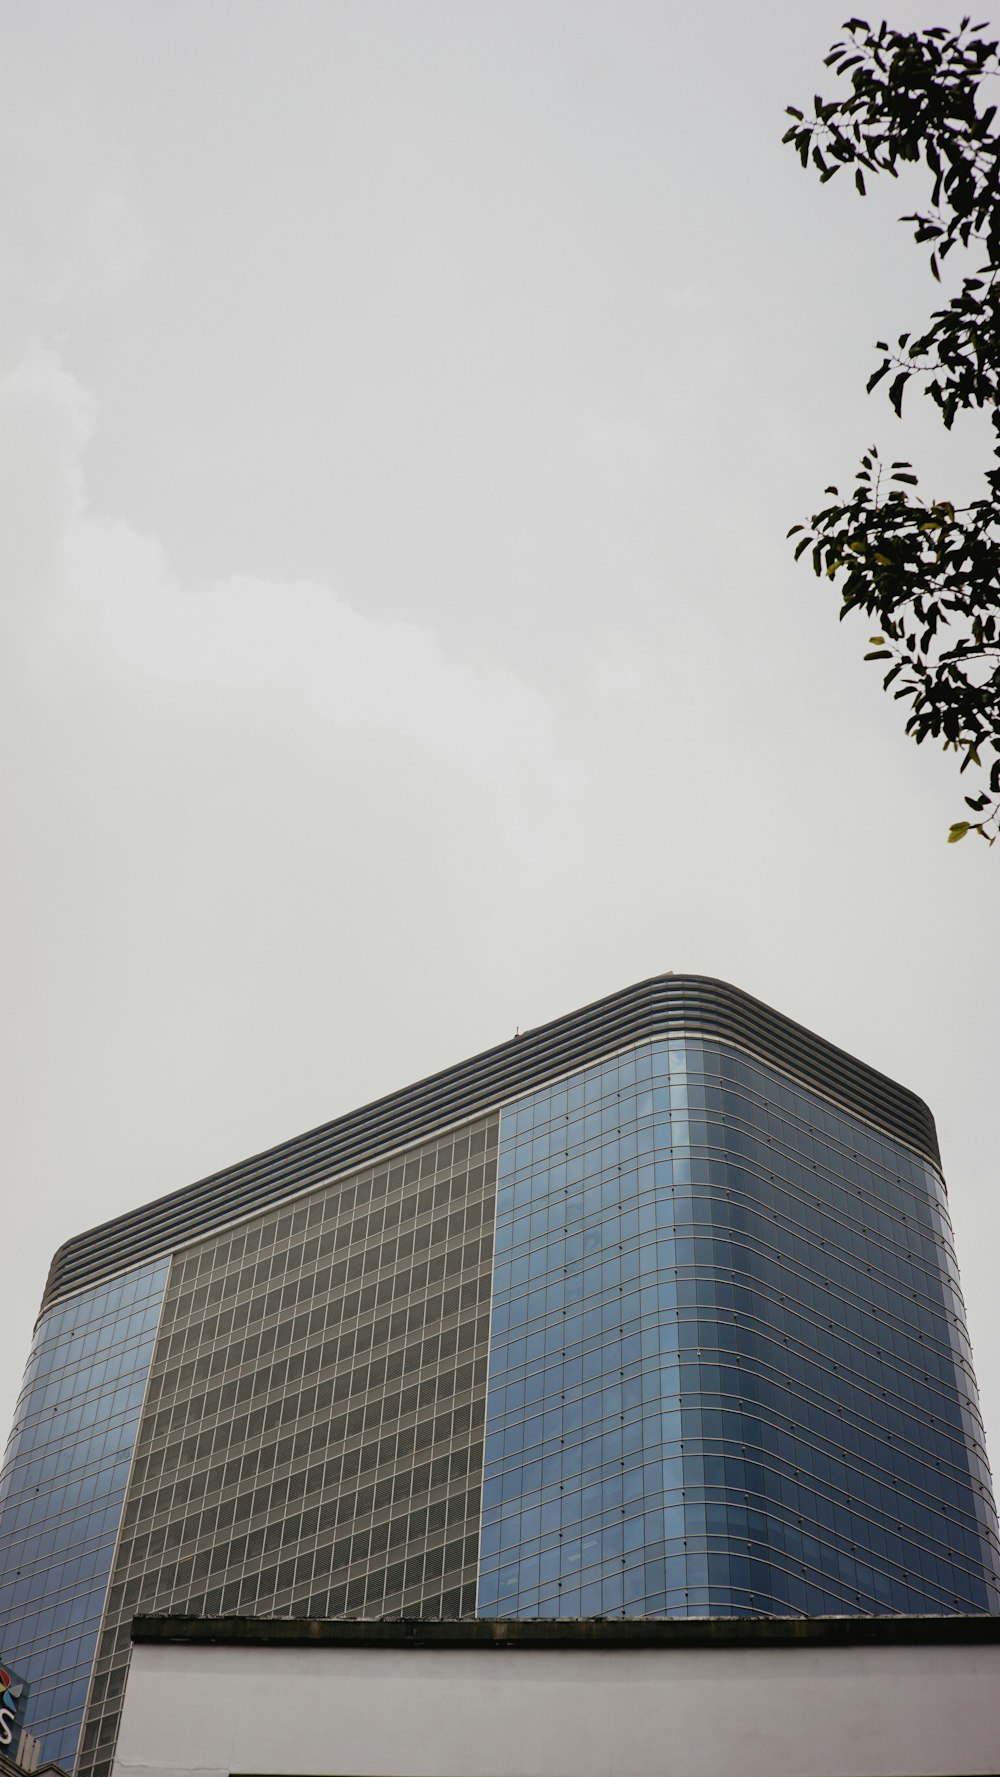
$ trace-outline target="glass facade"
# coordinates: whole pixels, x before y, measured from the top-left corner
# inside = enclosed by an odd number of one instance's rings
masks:
[[[169,1263],[163,1261],[81,1294],[42,1316],[35,1334],[0,1481],[0,1650],[31,1686],[26,1726],[43,1741],[44,1757],[70,1768],[74,1759]]]
[[[651,1042],[530,1095],[502,1112],[478,1610],[484,1616],[962,1613],[997,1611],[997,1529],[943,1183],[927,1162],[774,1071],[719,1043]]]

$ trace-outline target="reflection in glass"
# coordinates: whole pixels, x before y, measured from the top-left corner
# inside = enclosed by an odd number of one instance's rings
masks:
[[[0,1479],[0,1644],[5,1658],[31,1683],[27,1727],[42,1740],[42,1757],[70,1768],[75,1755],[95,1645],[168,1266],[164,1260],[76,1297],[44,1314],[37,1327]]]
[[[485,1616],[854,1614],[984,1612],[998,1609],[996,1522],[944,1188],[935,1170],[908,1150],[762,1065],[717,1043],[649,1043],[507,1108],[502,1116],[478,1613]]]

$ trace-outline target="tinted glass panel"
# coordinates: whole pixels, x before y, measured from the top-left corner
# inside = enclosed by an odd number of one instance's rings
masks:
[[[75,1756],[86,1693],[168,1266],[162,1261],[108,1285],[99,1286],[44,1314],[36,1330],[0,1483],[0,1649],[31,1686],[26,1726],[42,1740],[42,1757],[70,1767]]]
[[[718,1044],[652,1043],[512,1105],[502,1116],[478,1613],[485,1615],[728,1615],[996,1611],[997,1530],[945,1196],[938,1174],[911,1153],[770,1070]]]

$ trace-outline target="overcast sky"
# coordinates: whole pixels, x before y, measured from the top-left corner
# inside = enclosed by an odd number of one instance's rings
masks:
[[[981,440],[970,428],[946,442],[918,405],[904,428],[864,387],[877,337],[920,323],[935,295],[920,254],[894,218],[907,204],[898,186],[859,202],[846,180],[821,188],[780,145],[784,104],[810,99],[843,8],[792,0],[715,4],[396,0],[9,0],[1,7],[0,516],[5,1227],[1,1425],[7,1426],[51,1251],[78,1231],[632,981],[666,969],[717,974],[762,998],[925,1095],[938,1117],[985,1410],[1000,1452],[996,1086],[1000,1042],[999,849],[943,843],[963,804],[951,761],[910,744],[863,654],[865,623],[837,626],[835,594],[792,563],[785,533],[873,440],[927,469],[934,494],[973,490]],[[958,9],[900,3],[895,24],[958,20]]]

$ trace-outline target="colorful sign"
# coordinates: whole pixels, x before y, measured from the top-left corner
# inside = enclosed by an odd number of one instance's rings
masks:
[[[0,1663],[0,1750],[17,1752],[16,1744],[23,1726],[23,1716],[29,1688],[29,1684]]]

